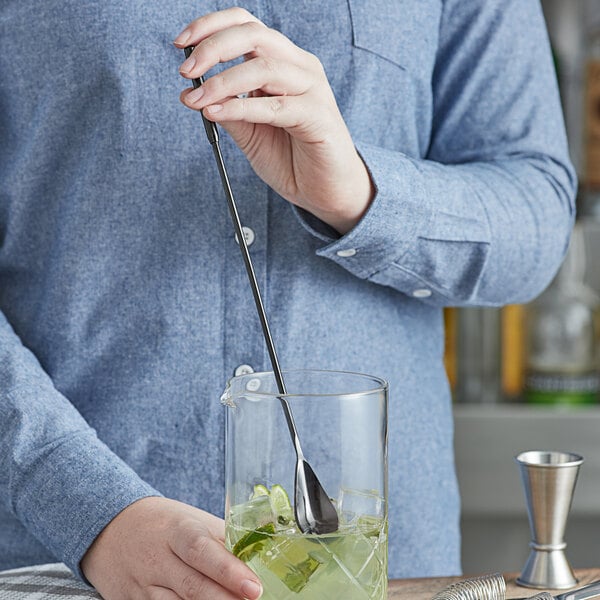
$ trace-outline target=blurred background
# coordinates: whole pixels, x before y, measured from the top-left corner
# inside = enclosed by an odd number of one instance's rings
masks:
[[[453,389],[456,430],[457,467],[463,506],[463,570],[467,574],[495,571],[521,571],[528,555],[530,538],[524,497],[514,456],[528,449],[572,451],[584,455],[566,533],[568,559],[574,568],[599,567],[600,558],[600,259],[600,193],[600,0],[542,0],[555,60],[572,159],[579,173],[578,219],[567,257],[554,281],[540,297],[530,304],[486,309],[446,309],[446,364]]]

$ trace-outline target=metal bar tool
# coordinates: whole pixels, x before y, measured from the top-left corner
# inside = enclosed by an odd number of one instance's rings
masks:
[[[295,474],[294,507],[295,516],[298,527],[304,533],[322,534],[337,531],[339,525],[337,512],[310,465],[304,457],[290,405],[285,396],[287,392],[274,345],[255,273],[225,166],[219,143],[219,135],[217,125],[202,114],[202,118],[208,139],[212,147],[239,245],[241,250],[252,292],[274,373],[283,410],[296,453],[296,470]],[[201,77],[192,80],[194,88],[199,88],[205,81]],[[191,46],[184,49],[186,58],[190,56],[195,47]]]
[[[547,592],[543,592],[532,597],[516,599],[514,600],[589,600],[600,597],[600,581],[596,581],[577,589],[566,592],[557,596],[554,596]]]
[[[584,459],[578,454],[554,451],[528,451],[518,455],[515,459],[519,467],[527,504],[527,508],[532,538],[530,545],[531,551],[521,574],[516,583],[526,587],[548,589],[566,589],[575,587],[577,581],[565,555],[564,533],[580,466]]]
[[[432,600],[505,600],[506,584],[504,577],[499,573],[493,573],[460,581],[450,585],[440,592],[435,595]]]

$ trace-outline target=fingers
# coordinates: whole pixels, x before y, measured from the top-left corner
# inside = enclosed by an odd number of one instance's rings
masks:
[[[177,37],[174,41],[175,46],[183,47],[195,45],[203,38],[227,27],[238,25],[248,22],[260,23],[260,21],[244,8],[234,7],[225,10],[214,12],[199,18],[188,25]]]
[[[223,72],[210,77],[200,88],[196,89],[189,99],[191,108],[200,109],[211,104],[218,103],[224,99],[259,90],[264,94],[281,96],[305,94],[315,82],[313,76],[305,70],[280,60],[268,57],[258,57],[244,63],[236,65]]]
[[[292,129],[303,126],[309,123],[315,123],[315,128],[320,121],[312,119],[307,119],[307,112],[306,103],[303,99],[296,97],[286,97],[277,96],[273,97],[245,98],[243,99],[233,98],[222,104],[215,104],[208,107],[205,112],[208,119],[218,122],[231,122],[242,121],[250,123],[268,124],[278,128]]]
[[[173,589],[161,586],[155,585],[147,587],[144,591],[146,596],[151,600],[203,600],[207,599],[214,600],[240,600],[239,596],[233,595],[211,581],[212,580],[195,575],[185,576],[172,582]]]
[[[302,131],[309,129],[319,132],[318,125],[328,116],[338,117],[326,108],[335,107],[335,102],[322,65],[316,57],[298,47],[282,34],[267,27],[244,9],[235,8],[209,14],[191,23],[174,42],[180,46],[196,45],[193,53],[179,68],[185,78],[198,78],[219,63],[230,61],[243,56],[247,60],[208,78],[200,88],[182,91],[180,98],[185,105],[196,110],[203,110],[206,117],[236,130],[240,138],[247,137],[247,126],[242,127],[242,122],[249,124],[264,124]],[[250,98],[237,98],[249,94]]]
[[[189,591],[200,587],[205,590],[206,598],[222,598],[213,594],[212,589],[223,592],[223,588],[230,591],[233,599],[245,598],[252,600],[259,598],[262,592],[262,586],[253,571],[229,552],[220,541],[207,536],[205,532],[195,531],[194,525],[179,529],[169,538],[169,544],[174,554],[190,568],[183,577],[183,582],[179,584]],[[229,596],[222,596],[224,600]],[[177,586],[177,581],[172,583]]]
[[[209,14],[194,21],[175,39],[174,44],[180,47],[195,46],[193,53],[181,66],[180,71],[183,76],[192,79],[200,76],[219,63],[226,62],[242,56],[249,58],[257,56],[277,56],[280,60],[301,66],[309,67],[319,63],[314,56],[292,43],[288,38],[279,32],[269,28],[246,10],[239,8],[233,8]]]
[[[150,600],[183,600],[182,598],[170,589],[164,587],[158,586],[150,586],[147,590],[147,594]]]
[[[169,574],[169,589],[165,588],[157,592],[165,595],[158,597],[168,600],[179,598],[183,600],[239,600],[242,598],[249,598],[253,600],[259,597],[259,594],[251,596],[245,596],[242,590],[235,593],[230,592],[221,585],[209,577],[180,562],[181,568],[172,569]],[[169,590],[172,594],[168,595]]]
[[[180,73],[187,78],[195,78],[201,76],[217,64],[227,62],[243,56],[249,58],[260,56],[277,56],[279,60],[305,67],[309,66],[311,62],[309,53],[296,46],[282,34],[255,21],[250,21],[217,32],[199,41],[191,55],[180,67]]]
[[[245,9],[237,7],[205,15],[193,22],[174,40],[174,44],[179,47],[196,46],[189,65],[196,61],[198,66],[194,71],[185,70],[185,76],[193,78],[204,73],[197,73],[206,60],[210,66],[205,66],[205,71],[219,62],[224,62],[247,54],[260,55],[278,53],[287,60],[307,61],[311,55],[294,44],[285,36],[279,32],[269,28]]]

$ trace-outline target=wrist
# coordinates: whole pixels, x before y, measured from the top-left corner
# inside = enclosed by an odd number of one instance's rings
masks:
[[[369,208],[375,196],[376,188],[366,167],[361,157],[356,153],[356,160],[349,170],[348,177],[344,179],[344,185],[340,186],[337,203],[331,203],[335,208],[329,210],[317,208],[311,210],[312,214],[335,229],[339,234],[344,235],[357,225]]]

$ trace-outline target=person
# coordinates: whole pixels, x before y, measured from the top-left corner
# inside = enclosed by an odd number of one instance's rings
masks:
[[[443,365],[443,307],[525,302],[544,290],[564,256],[574,216],[575,177],[569,159],[549,45],[539,2],[514,0],[405,0],[309,2],[248,0],[230,8],[202,0],[191,3],[60,3],[7,2],[0,9],[0,309],[0,568],[62,560],[108,598],[258,598],[261,582],[223,546],[223,410],[218,400],[227,379],[236,373],[271,369],[212,155],[198,111],[224,128],[221,142],[283,368],[326,368],[378,374],[390,382],[389,438],[390,577],[459,574],[459,496],[454,469],[451,401]],[[189,80],[202,75],[207,82],[194,92]],[[183,47],[196,46],[184,63]]]

